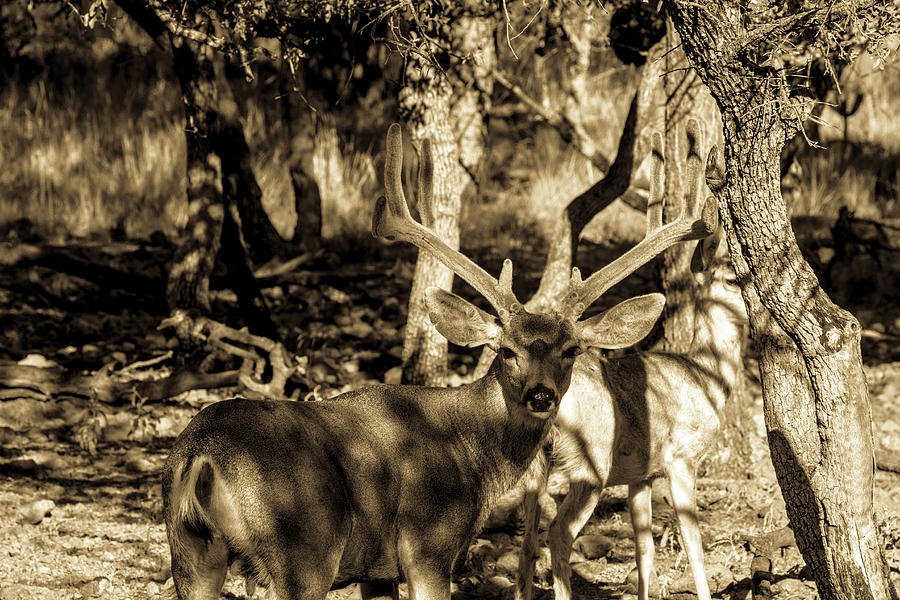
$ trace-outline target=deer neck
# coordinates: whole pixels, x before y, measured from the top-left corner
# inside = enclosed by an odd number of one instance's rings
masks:
[[[528,467],[550,431],[550,419],[542,420],[529,415],[523,408],[516,410],[514,402],[519,400],[505,398],[498,376],[498,363],[496,360],[485,377],[461,389],[455,403],[452,415],[453,425],[467,460],[479,481],[482,495],[482,519],[486,518],[491,506],[516,483]]]
[[[722,394],[717,404],[721,405],[735,387],[738,377],[742,370],[742,353],[744,345],[744,323],[742,319],[743,308],[715,298],[708,298],[698,302],[694,323],[694,338],[689,352],[690,358],[706,372],[713,376],[720,386]]]

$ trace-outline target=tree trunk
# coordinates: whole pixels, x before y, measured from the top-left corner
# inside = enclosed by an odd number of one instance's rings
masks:
[[[667,18],[665,64],[663,83],[665,98],[664,133],[665,139],[664,155],[665,175],[664,216],[667,222],[677,217],[670,208],[681,205],[680,199],[688,192],[684,182],[684,128],[689,117],[697,118],[703,125],[703,129],[715,140],[721,122],[710,94],[696,73],[689,68],[677,34]],[[674,245],[664,252],[659,262],[659,275],[666,302],[661,322],[662,336],[657,345],[660,350],[679,354],[688,353],[693,339],[695,299],[697,289],[690,266],[695,243]]]
[[[260,215],[268,221],[260,202],[261,194],[250,167],[249,150],[236,114],[224,115],[221,107],[230,103],[223,101],[217,80],[214,52],[207,47],[179,38],[171,38],[173,56],[186,113],[188,225],[170,268],[167,297],[170,308],[197,309],[207,315],[211,310],[209,299],[209,279],[217,256],[223,261],[232,279],[242,312],[251,331],[278,340],[277,328],[272,321],[248,262],[246,232],[257,234]],[[247,228],[248,221],[257,224]]]
[[[322,239],[322,207],[320,190],[317,183],[311,174],[311,166],[312,146],[304,147],[300,138],[300,121],[311,113],[297,87],[296,76],[288,67],[287,61],[282,61],[281,71],[279,79],[279,105],[287,133],[290,161],[288,168],[291,178],[296,216],[296,223],[291,242],[295,247],[310,251],[320,248]],[[320,117],[313,115],[313,120]]]
[[[803,106],[783,106],[790,96],[772,75],[734,57],[744,56],[746,39],[739,8],[730,2],[666,0],[666,6],[683,41],[685,53],[711,91],[722,112],[725,140],[725,183],[718,196],[722,221],[727,233],[732,259],[748,305],[752,333],[760,345],[764,408],[771,454],[797,543],[816,580],[822,599],[896,599],[873,511],[874,462],[871,417],[860,351],[860,326],[854,317],[830,302],[796,244],[780,190],[780,156],[786,137],[796,131]]]
[[[485,105],[490,93],[490,78],[485,76],[493,67],[493,20],[482,17],[460,16],[454,20],[451,31],[457,52],[474,55],[474,63],[460,66],[449,76],[454,78],[454,84],[421,55],[410,56],[406,74],[407,81],[399,97],[400,110],[407,122],[412,142],[417,148],[426,137],[432,140],[434,175],[433,228],[442,239],[455,249],[459,247],[459,216],[462,192],[468,180],[467,169],[472,172],[480,161],[483,149]],[[453,273],[428,253],[419,252],[411,292],[403,346],[404,383],[442,386],[446,375],[447,341],[431,325],[424,303],[424,292],[431,285],[451,290]]]
[[[644,151],[640,146],[639,140],[646,124],[650,119],[652,98],[661,70],[659,61],[649,60],[641,69],[641,76],[627,115],[619,141],[615,157],[604,177],[574,199],[561,211],[551,235],[548,246],[548,253],[537,291],[525,304],[528,311],[535,312],[551,311],[565,295],[573,267],[577,258],[577,249],[582,231],[595,216],[623,195],[630,187],[634,170],[643,161]],[[471,378],[476,379],[486,375],[495,355],[492,349],[484,348]],[[651,56],[659,55],[654,51]]]
[[[167,299],[170,308],[198,309],[204,313],[210,313],[209,280],[219,247],[225,212],[222,185],[222,166],[220,158],[211,147],[213,140],[209,132],[219,129],[218,114],[208,108],[219,105],[219,96],[209,49],[204,47],[192,48],[190,43],[182,39],[171,38],[176,73],[181,85],[186,125],[188,222],[170,268],[167,289]]]

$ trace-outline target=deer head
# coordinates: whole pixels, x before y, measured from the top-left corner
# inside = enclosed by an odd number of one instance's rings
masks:
[[[620,348],[632,345],[647,335],[662,311],[665,300],[661,294],[650,294],[626,300],[604,313],[582,321],[581,314],[609,288],[674,243],[707,236],[715,224],[715,205],[710,202],[703,206],[700,219],[693,219],[685,209],[675,222],[663,226],[661,210],[653,217],[644,240],[616,260],[583,281],[578,268],[572,269],[568,292],[557,311],[537,314],[526,311],[512,291],[512,262],[508,259],[504,261],[499,278],[495,278],[463,254],[451,248],[432,231],[411,217],[401,181],[402,143],[400,126],[394,123],[388,131],[385,170],[386,195],[378,199],[373,217],[373,234],[389,240],[405,241],[434,254],[457,275],[467,282],[491,304],[496,315],[491,315],[451,292],[436,288],[427,290],[426,303],[430,317],[437,330],[455,344],[472,347],[486,345],[499,354],[491,372],[498,378],[508,404],[523,409],[534,417],[545,419],[553,415],[560,399],[568,388],[574,360],[587,347]],[[424,223],[432,223],[432,159],[430,141],[424,140],[418,180],[420,214]]]

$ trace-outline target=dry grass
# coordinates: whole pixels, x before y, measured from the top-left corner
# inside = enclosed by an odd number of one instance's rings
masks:
[[[177,84],[165,65],[164,54],[148,54],[144,47],[123,50],[107,40],[89,52],[54,51],[44,55],[45,71],[32,79],[12,76],[0,88],[0,162],[0,223],[26,217],[49,237],[104,235],[114,227],[124,228],[127,235],[143,236],[158,228],[172,235],[184,221],[184,144]],[[560,140],[554,131],[525,120],[516,125],[494,123],[482,179],[464,199],[461,223],[464,244],[515,247],[524,243],[540,249],[561,209],[602,174]],[[348,128],[328,119],[301,132],[302,142],[290,142],[279,112],[251,101],[245,103],[244,123],[264,204],[277,229],[287,238],[292,234],[296,218],[288,166],[301,159],[319,185],[323,206],[323,230],[327,240],[350,240],[350,247],[367,238],[372,199],[379,193],[378,154],[348,134]],[[888,65],[888,72],[863,73],[858,77],[867,100],[849,123],[851,141],[866,143],[866,153],[839,151],[837,140],[829,140],[833,150],[806,153],[801,159],[803,176],[789,206],[792,214],[834,215],[845,204],[859,215],[875,218],[895,216],[900,209],[896,157],[900,149],[900,120],[895,118],[900,90],[895,65]],[[627,108],[621,92],[633,85],[634,71],[604,63],[601,59],[582,108],[583,121],[601,150],[611,159]],[[613,207],[588,228],[591,239],[620,241],[639,235],[641,224],[628,209]],[[523,86],[558,111],[565,100],[555,85],[540,78],[559,77],[559,70],[517,65]],[[824,129],[833,137],[843,126]],[[372,122],[391,119],[379,114]]]

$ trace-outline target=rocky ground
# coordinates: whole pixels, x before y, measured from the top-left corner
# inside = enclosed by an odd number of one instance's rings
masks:
[[[173,593],[161,509],[159,471],[174,438],[202,405],[230,394],[230,390],[188,392],[165,402],[142,403],[132,398],[116,406],[64,394],[50,396],[7,380],[0,389],[0,600],[144,599]],[[328,269],[317,263],[285,285],[266,290],[280,326],[305,333],[296,351],[309,357],[307,381],[320,397],[396,374],[410,268],[393,256],[382,256],[379,263],[365,267],[337,262]],[[138,301],[117,310],[98,305],[97,290],[77,279],[33,267],[5,270],[0,277],[0,342],[8,366],[30,355],[29,364],[57,364],[71,372],[93,373],[106,366],[139,379],[164,377],[177,363],[169,354],[171,342],[155,329],[160,313]],[[749,598],[753,540],[788,523],[768,456],[753,354],[746,357],[750,375],[746,403],[750,455],[737,463],[723,446],[703,465],[698,497],[709,575],[717,599]],[[635,556],[623,488],[608,489],[572,553],[576,598],[626,598],[634,591],[629,579]],[[863,307],[867,334],[864,345],[875,437],[879,450],[900,453],[900,358],[892,310]],[[454,579],[454,598],[503,597],[510,595],[522,530],[512,499],[472,544]],[[666,485],[661,480],[654,496],[654,536],[658,545],[657,590],[667,598],[688,597],[694,587],[665,496]],[[900,473],[877,470],[875,499],[894,579],[900,581]],[[775,553],[773,593],[780,599],[816,597],[796,547],[787,547]],[[547,550],[538,562],[537,598],[550,598]],[[453,355],[453,368],[461,373],[472,367],[473,355]],[[244,597],[243,584],[234,577],[226,584],[226,597]],[[557,499],[565,490],[565,483],[554,476],[550,491]],[[356,597],[353,587],[331,593],[334,598]],[[541,528],[544,541],[551,514],[546,514]],[[225,293],[218,304],[226,307],[230,301]]]

